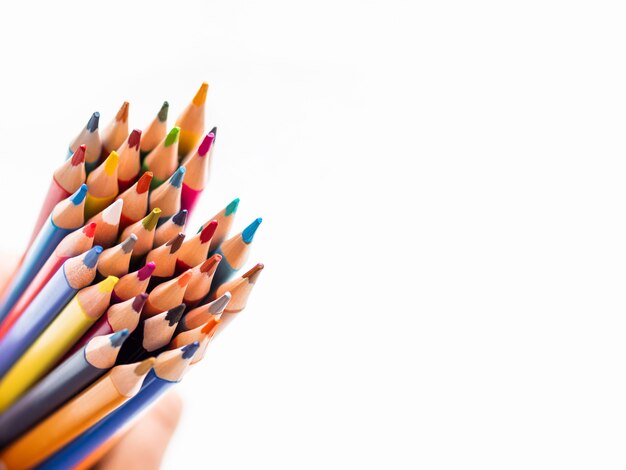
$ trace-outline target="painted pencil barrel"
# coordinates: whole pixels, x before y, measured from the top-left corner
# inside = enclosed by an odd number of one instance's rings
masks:
[[[60,268],[20,317],[13,326],[0,341],[0,378],[2,378],[12,366],[54,319],[57,315],[78,291],[71,288],[67,282],[64,270]]]
[[[56,204],[69,197],[72,193],[68,192],[64,189],[53,179],[51,183],[43,203],[32,233],[28,246],[32,243],[50,215]]]
[[[0,309],[0,322],[2,322],[27,288],[28,284],[32,281],[40,269],[53,252],[61,240],[73,230],[62,229],[56,226],[49,217],[47,222],[39,233],[35,240],[28,250],[17,272],[14,276],[9,285],[1,302]]]
[[[104,374],[107,370],[94,367],[86,360],[84,349],[77,352],[56,368],[53,375],[48,375],[12,406],[2,414],[0,414],[0,427],[3,431],[0,435],[0,448],[8,444],[45,418],[68,400]]]
[[[188,210],[189,214],[191,214],[197,203],[203,190],[195,190],[188,186],[183,183],[181,194],[181,210],[184,209]]]
[[[44,374],[48,372],[71,347],[75,339],[83,334],[93,322],[84,312],[76,296],[57,317],[57,321],[53,321],[48,327],[27,350],[8,372],[0,382],[0,413],[5,410],[37,382]]]
[[[77,466],[93,452],[119,431],[128,426],[147,408],[176,382],[170,382],[157,378],[153,370],[146,377],[140,391],[137,395],[72,441],[38,466],[36,470],[63,470]]]
[[[53,255],[47,261],[16,303],[0,327],[0,340],[4,337],[9,330],[35,298],[69,257],[60,257]]]

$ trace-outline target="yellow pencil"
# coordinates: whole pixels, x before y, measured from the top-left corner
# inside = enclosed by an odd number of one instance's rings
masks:
[[[91,173],[87,178],[88,191],[85,206],[85,216],[89,218],[102,211],[110,205],[115,199],[118,194],[119,189],[118,182],[118,174],[119,156],[116,151],[112,151],[104,162]]]
[[[145,377],[152,367],[155,359],[150,358],[138,363],[117,366],[88,388],[82,392],[3,451],[0,455],[0,468],[7,468],[13,470],[25,470],[34,467],[102,419],[138,393]]]
[[[0,413],[5,410],[42,377],[63,357],[88,329],[106,310],[109,304],[111,293],[119,278],[109,276],[98,284],[81,289],[56,318],[13,366],[0,382]]]

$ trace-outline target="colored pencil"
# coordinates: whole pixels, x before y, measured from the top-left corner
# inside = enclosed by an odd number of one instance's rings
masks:
[[[199,345],[193,343],[177,350],[163,352],[156,358],[152,369],[144,381],[140,391],[135,397],[94,425],[39,466],[37,470],[63,470],[76,467],[98,449],[128,428],[171,387],[180,382],[187,371],[198,349]]]
[[[119,156],[116,151],[112,151],[103,163],[92,171],[87,178],[88,191],[85,206],[85,215],[88,219],[108,207],[115,199],[119,191],[117,179],[119,160]]]
[[[97,284],[81,289],[11,368],[0,382],[0,413],[5,410],[42,377],[62,358],[73,345],[104,312],[109,304],[112,289],[117,281],[116,277],[111,276]]]
[[[151,193],[149,197],[149,208],[150,210],[156,207],[161,209],[163,217],[168,217],[173,215],[180,211],[180,201],[181,189],[186,170],[184,167],[179,167],[174,173],[168,181],[153,191]]]
[[[173,276],[176,270],[177,251],[179,250],[186,235],[182,232],[166,243],[151,250],[146,256],[146,262],[152,262],[156,263],[156,267],[153,273],[153,278],[160,278],[160,279]]]
[[[0,326],[0,339],[4,336],[6,332],[10,328],[63,264],[67,260],[91,249],[95,232],[96,224],[92,223],[67,235],[59,244],[24,292]]]
[[[77,228],[82,226],[84,221],[83,215],[87,186],[83,185],[73,195],[57,204],[36,238],[26,252],[18,269],[4,291],[0,306],[0,322],[2,322],[25,291],[28,286],[64,237]]]
[[[211,132],[207,134],[195,152],[192,153],[189,158],[185,159],[183,165],[187,170],[187,174],[182,188],[181,199],[181,207],[192,212],[210,177],[211,160],[213,151],[213,147],[217,129],[213,128]]]
[[[85,145],[85,168],[87,172],[91,171],[99,162],[101,151],[101,139],[99,133],[99,121],[100,115],[98,112],[94,112],[87,123],[85,127],[74,139],[70,144],[67,156],[68,160],[76,151],[80,145]]]
[[[127,137],[129,132],[128,127],[129,102],[124,102],[118,111],[115,117],[104,130],[102,136],[102,148],[101,155],[104,156],[109,155],[111,151],[113,151],[119,148]]]
[[[166,137],[167,129],[167,121],[169,106],[168,102],[164,101],[159,111],[153,120],[145,130],[140,144],[140,151],[142,159],[151,151]]]
[[[152,172],[146,172],[139,178],[137,182],[116,198],[124,201],[122,209],[122,213],[120,221],[120,230],[124,230],[128,226],[142,219],[147,214],[148,204],[149,188],[152,177]]]
[[[216,254],[192,269],[192,276],[185,292],[183,302],[189,307],[194,307],[200,304],[205,297],[209,294],[214,274],[221,259],[221,255]]]
[[[123,329],[117,332],[102,336],[94,337],[32,388],[19,400],[4,413],[0,415],[0,428],[3,432],[0,436],[0,448],[4,447],[30,429],[107,372],[114,365],[121,346],[129,335],[129,330]]]
[[[82,392],[0,453],[0,464],[11,470],[24,470],[32,468],[41,462],[112,412],[138,393],[142,383],[155,361],[153,357],[139,363],[117,366],[112,369],[91,386]]]
[[[161,312],[169,309],[181,303],[184,297],[185,291],[192,275],[192,271],[188,270],[177,277],[161,284],[155,287],[149,294],[143,313],[144,317],[149,317]]]
[[[211,240],[209,252],[212,253],[221,245],[228,235],[233,224],[240,200],[238,197],[232,201],[222,210],[200,227],[199,232],[209,223],[215,219],[218,223],[217,229]]]
[[[179,273],[198,265],[206,261],[208,255],[211,239],[217,228],[217,221],[213,221],[208,224],[198,233],[190,239],[186,240],[182,245],[180,249],[177,253],[176,272]]]
[[[86,179],[85,164],[85,145],[80,145],[70,158],[63,163],[53,174],[53,178],[43,203],[28,244],[30,245],[46,221],[55,205],[68,197],[80,188]]]
[[[154,247],[160,246],[175,237],[179,232],[184,232],[188,213],[186,210],[182,210],[173,216],[168,218],[161,218],[156,230],[154,242]]]
[[[120,277],[128,273],[131,256],[135,245],[137,241],[137,236],[131,233],[124,241],[113,247],[103,251],[98,264],[98,272],[102,277],[106,277],[110,275]]]
[[[259,263],[238,278],[222,285],[217,289],[213,297],[218,298],[226,292],[230,292],[232,297],[222,314],[221,318],[222,322],[222,328],[232,321],[246,306],[250,295],[261,273],[264,268],[264,264]]]
[[[216,287],[227,281],[244,265],[248,258],[250,253],[250,245],[258,228],[262,222],[262,218],[257,218],[247,227],[240,233],[223,242],[214,252],[222,255],[222,259],[215,274],[213,284]]]
[[[125,344],[120,352],[118,359],[118,363],[129,363],[141,360],[152,355],[169,344],[176,329],[178,322],[182,316],[186,307],[183,303],[168,310],[146,319],[140,323],[138,327]]]
[[[141,312],[147,298],[147,294],[141,293],[135,297],[120,303],[112,305],[108,308],[105,314],[101,316],[69,351],[68,355],[72,355],[84,346],[95,337],[106,335],[125,330],[131,333],[135,330],[139,322]]]
[[[211,302],[205,304],[192,309],[187,312],[180,321],[177,328],[177,334],[203,326],[213,318],[219,318],[231,300],[232,297],[230,292],[225,292]]]
[[[205,105],[208,88],[208,83],[202,83],[192,101],[177,118],[175,125],[181,128],[181,132],[180,141],[178,150],[178,154],[181,158],[190,153],[200,140],[204,132],[205,120]]]
[[[151,189],[154,189],[165,182],[174,172],[178,166],[178,142],[180,129],[174,126],[160,143],[145,157],[142,167],[144,171],[151,171],[153,174],[153,179],[151,183]]]
[[[146,291],[150,281],[151,276],[156,266],[154,262],[149,262],[137,271],[126,275],[121,278],[116,285],[112,294],[111,303],[117,303],[128,300]]]
[[[137,237],[137,241],[134,248],[132,256],[135,258],[145,255],[150,249],[152,249],[156,225],[161,214],[161,209],[154,207],[148,215],[141,220],[125,228],[121,235],[120,239],[125,239],[133,232]]]
[[[183,332],[175,336],[169,344],[168,349],[174,349],[181,348],[189,344],[198,343],[199,347],[193,359],[190,364],[192,365],[198,362],[204,358],[209,343],[215,334],[221,322],[218,315],[213,317],[206,323],[197,328]]]
[[[119,156],[118,181],[119,191],[123,192],[131,186],[139,175],[141,169],[140,150],[141,130],[134,129],[127,138],[117,150]]]
[[[119,229],[120,220],[124,202],[122,200],[118,200],[98,214],[89,219],[88,223],[96,223],[96,229],[94,237],[94,244],[97,244],[106,248],[110,247],[116,242]]]
[[[69,259],[62,266],[52,277],[0,341],[0,347],[2,351],[0,355],[0,379],[10,370],[13,365],[35,340],[48,326],[65,306],[80,289],[89,285],[94,280],[99,256],[102,251],[102,247],[94,247],[88,252]]]

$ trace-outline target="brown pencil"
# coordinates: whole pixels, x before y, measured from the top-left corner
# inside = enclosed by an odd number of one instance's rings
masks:
[[[181,246],[185,237],[185,234],[181,232],[165,244],[152,249],[146,256],[146,262],[156,262],[156,267],[153,276],[163,278],[175,275],[176,267],[177,253]]]
[[[129,132],[128,127],[128,120],[129,104],[128,102],[124,102],[118,111],[115,117],[104,130],[102,134],[102,148],[101,155],[105,156],[110,154],[110,152],[119,148],[127,137]]]

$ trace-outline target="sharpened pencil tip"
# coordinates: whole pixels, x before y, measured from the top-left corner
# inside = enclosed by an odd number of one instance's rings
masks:
[[[141,293],[135,297],[132,304],[132,309],[136,312],[140,314],[145,304],[148,297],[148,293]]]
[[[136,366],[134,370],[134,374],[138,376],[146,375],[151,369],[152,368],[155,361],[155,357],[151,357],[142,361]]]
[[[230,301],[232,297],[231,292],[226,292],[210,304],[209,313],[217,315],[222,313]]]
[[[91,223],[87,224],[82,230],[85,236],[89,238],[93,238],[94,237],[97,225],[94,221]]]
[[[209,133],[209,134],[213,134],[215,139],[217,132],[217,128],[218,127],[214,126]]]
[[[172,222],[177,225],[179,226],[183,226],[185,225],[188,213],[188,210],[184,209],[182,210],[172,217]]]
[[[158,118],[160,122],[166,122],[168,115],[169,105],[168,101],[164,101],[157,115]]]
[[[179,167],[176,171],[171,177],[169,181],[169,184],[177,188],[180,188],[184,179],[185,171],[186,173],[186,168],[184,167]]]
[[[133,249],[138,239],[136,235],[133,233],[131,234],[130,234],[128,238],[122,242],[121,247],[123,252],[126,253],[130,253]]]
[[[165,139],[164,146],[167,147],[171,146],[172,144],[177,143],[179,139],[180,129],[179,127],[173,127],[168,134]]]
[[[151,182],[153,178],[153,173],[149,171],[146,171],[140,178],[137,183],[136,190],[137,194],[142,194],[149,190]]]
[[[84,201],[87,194],[87,186],[86,184],[82,184],[80,188],[70,197],[70,201],[75,205],[80,205]]]
[[[142,224],[146,231],[152,231],[156,226],[161,213],[161,208],[155,208],[143,219]]]
[[[262,221],[262,218],[256,218],[242,233],[242,237],[243,241],[247,244],[250,244],[253,240],[255,234]]]
[[[103,164],[106,175],[110,176],[114,173],[118,166],[119,160],[119,154],[115,151],[111,151],[111,152]]]
[[[209,242],[213,236],[218,226],[218,222],[215,220],[213,220],[203,228],[200,234],[200,240],[202,244]]]
[[[242,278],[248,279],[250,283],[254,284],[258,278],[261,272],[264,268],[264,264],[260,263],[256,265],[244,274],[243,273]]]
[[[109,276],[103,280],[98,284],[99,290],[99,291],[103,293],[107,293],[111,292],[118,281],[119,279],[115,276]]]
[[[91,133],[92,133],[98,129],[100,116],[99,112],[94,112],[90,118],[86,126],[86,129]]]
[[[118,199],[102,212],[102,220],[106,223],[110,225],[115,225],[119,223],[121,215],[123,204],[123,199]]]
[[[86,267],[90,268],[94,268],[96,265],[99,257],[103,250],[102,246],[95,246],[85,253],[83,263]]]
[[[180,232],[171,240],[166,243],[166,246],[170,246],[170,254],[172,254],[178,251],[182,245],[183,242],[185,238],[185,234],[182,232]]]
[[[76,166],[84,162],[85,158],[86,146],[85,144],[81,144],[77,150],[74,153],[71,158],[71,164],[72,166]]]
[[[200,106],[204,104],[205,103],[208,90],[208,83],[205,82],[204,81],[194,97],[193,102],[194,106]]]
[[[188,284],[191,279],[193,274],[192,269],[188,269],[188,270],[181,274],[178,278],[178,284],[180,287],[184,287]]]
[[[128,147],[133,148],[133,147],[138,150],[139,148],[142,131],[137,129],[134,129],[130,134],[127,141],[128,145]]]
[[[125,101],[120,108],[116,116],[115,120],[118,121],[126,122],[128,118],[129,108],[129,102]]]
[[[225,209],[225,216],[229,216],[236,213],[237,211],[240,200],[241,199],[237,198],[235,199],[229,203]]]
[[[215,272],[222,258],[221,254],[214,254],[201,265],[200,270],[203,273],[207,273],[208,276],[212,276]]]
[[[193,357],[198,349],[199,349],[200,344],[198,341],[194,341],[194,342],[184,346],[181,348],[182,356],[183,359],[189,359]]]
[[[186,306],[183,302],[181,304],[168,310],[167,315],[166,313],[165,319],[167,320],[170,327],[178,323],[182,316],[185,310]]]
[[[202,157],[206,156],[210,149],[214,140],[214,135],[210,133],[204,137],[204,138],[197,151],[199,156]]]
[[[145,280],[151,276],[156,267],[156,263],[154,262],[150,262],[143,266],[142,268],[138,270],[137,274],[140,281],[144,281]]]
[[[127,329],[123,329],[119,331],[112,334],[109,338],[112,347],[119,348],[129,336],[129,330]]]

